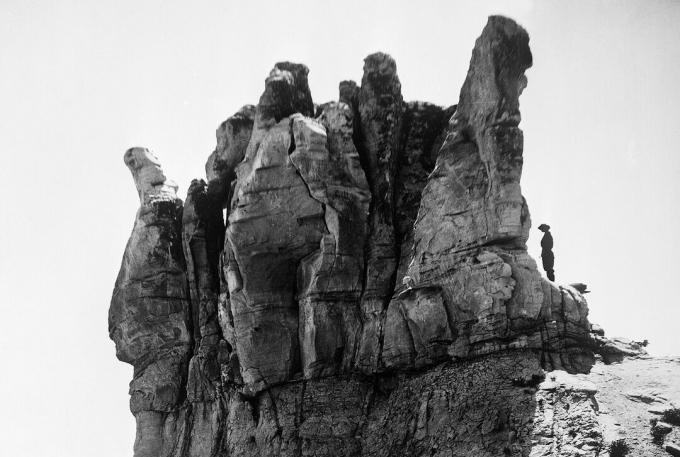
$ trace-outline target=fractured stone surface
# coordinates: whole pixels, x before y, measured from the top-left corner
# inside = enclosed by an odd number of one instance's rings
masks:
[[[467,77],[433,170],[423,190],[413,231],[413,246],[408,268],[403,279],[406,289],[395,294],[388,309],[383,352],[384,365],[393,368],[409,368],[450,358],[459,359],[509,348],[529,347],[542,351],[546,367],[564,368],[571,371],[585,371],[592,364],[587,307],[581,294],[572,288],[558,288],[541,278],[534,261],[527,255],[526,246],[530,225],[529,211],[520,189],[523,137],[520,129],[519,96],[526,85],[524,71],[532,65],[528,34],[512,20],[492,16],[474,47]]]
[[[135,367],[130,406],[137,419],[136,457],[239,456],[544,455],[574,447],[573,455],[597,455],[602,439],[592,405],[595,393],[565,386],[544,388],[545,370],[589,371],[598,339],[591,336],[586,300],[576,289],[544,280],[525,247],[531,223],[521,186],[523,135],[520,127],[519,100],[532,59],[526,32],[510,19],[492,15],[476,43],[458,104],[445,108],[422,102],[403,102],[395,60],[381,52],[366,57],[361,85],[345,80],[339,86],[339,101],[314,105],[309,87],[307,66],[289,62],[278,62],[267,78],[258,105],[244,107],[220,125],[215,149],[206,162],[206,180],[193,180],[183,205],[151,152],[135,147],[124,155],[140,197],[140,207],[111,301],[109,328],[119,358]],[[594,430],[586,439],[580,433],[586,429]]]

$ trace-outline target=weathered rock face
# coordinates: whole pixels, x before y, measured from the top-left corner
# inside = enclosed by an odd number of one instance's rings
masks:
[[[419,368],[439,360],[465,358],[509,348],[527,347],[542,350],[546,365],[575,371],[584,370],[591,364],[586,305],[581,295],[574,289],[558,288],[541,278],[534,261],[528,256],[525,245],[530,227],[529,211],[519,188],[522,166],[522,132],[518,127],[520,119],[518,98],[526,83],[524,72],[532,63],[526,32],[511,20],[493,16],[477,41],[457,107],[433,171],[423,191],[413,232],[413,249],[404,282],[407,288],[394,297],[387,312],[383,358],[388,368]]]
[[[238,177],[227,230],[225,276],[229,292],[226,328],[230,328],[244,384],[253,391],[291,379],[299,372],[306,377],[334,374],[339,368],[351,368],[359,329],[358,300],[361,292],[363,265],[363,246],[370,193],[352,138],[352,112],[344,103],[327,104],[319,119],[312,119],[290,109],[274,109],[271,102],[288,96],[271,94],[304,94],[302,108],[311,105],[305,67],[286,64],[287,70],[278,71],[266,81],[266,88],[258,109],[254,135],[248,147],[245,158],[236,171]]]
[[[209,193],[223,205],[227,208],[232,192],[232,184],[234,184],[236,166],[243,160],[252,132],[255,113],[255,107],[251,105],[246,105],[220,125],[216,132],[217,142],[215,150],[209,157],[205,165]]]
[[[192,339],[189,324],[189,297],[187,291],[186,265],[182,250],[181,228],[182,220],[182,201],[176,197],[177,186],[166,179],[156,157],[148,149],[132,148],[125,153],[124,159],[133,176],[140,198],[140,204],[132,233],[124,254],[121,268],[114,290],[109,313],[109,333],[115,343],[118,359],[134,365],[134,377],[130,385],[130,406],[137,419],[138,437],[134,447],[137,455],[154,455],[147,452],[156,448],[156,438],[152,415],[163,415],[175,411],[186,396],[187,365],[191,351]]]
[[[398,258],[394,220],[395,214],[395,182],[401,135],[403,108],[400,83],[396,73],[396,64],[390,56],[382,53],[369,55],[365,60],[362,84],[357,96],[358,124],[358,144],[363,166],[366,171],[372,197],[369,219],[369,234],[366,244],[366,263],[364,285],[361,302],[362,313],[364,322],[357,362],[359,367],[368,372],[378,369],[382,336],[382,323],[385,308],[393,289]]]
[[[522,142],[518,101],[531,60],[527,33],[510,19],[492,16],[475,46],[458,105],[446,109],[423,102],[403,102],[395,60],[382,52],[366,57],[361,87],[350,81],[340,83],[339,102],[313,104],[305,66],[284,61],[273,68],[257,106],[246,106],[218,127],[216,148],[206,163],[207,181],[193,180],[183,206],[152,155],[143,148],[125,153],[142,202],[112,298],[109,328],[120,359],[135,366],[131,405],[138,425],[135,456],[257,456],[525,455],[575,445],[587,455],[596,455],[598,434],[590,441],[576,440],[568,430],[593,426],[592,391],[541,386],[545,368],[587,373],[593,361],[586,302],[578,291],[543,280],[525,247],[531,220],[521,192]],[[584,410],[578,417],[562,414],[561,403]]]

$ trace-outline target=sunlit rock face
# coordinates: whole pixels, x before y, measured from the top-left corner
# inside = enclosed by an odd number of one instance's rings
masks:
[[[235,170],[238,164],[243,160],[252,132],[255,114],[255,107],[251,105],[246,105],[222,123],[216,131],[217,144],[215,149],[208,159],[205,166],[209,194],[227,208],[232,192],[232,188],[235,183]]]
[[[358,332],[361,326],[358,303],[362,285],[363,251],[370,194],[352,137],[352,112],[344,102],[327,104],[318,119],[308,117],[311,100],[304,66],[287,63],[277,65],[268,79],[257,111],[254,132],[243,160],[236,169],[237,183],[232,201],[226,236],[224,271],[229,295],[224,316],[239,362],[241,378],[248,389],[255,391],[301,376],[329,375],[352,367]]]
[[[258,105],[243,107],[218,127],[216,147],[206,162],[206,178],[192,181],[183,205],[152,153],[136,147],[125,154],[140,197],[140,206],[111,302],[109,328],[119,358],[135,367],[130,404],[138,422],[134,456],[252,456],[529,455],[538,440],[546,450],[566,441],[560,434],[546,435],[555,420],[562,431],[589,426],[592,416],[588,409],[577,419],[547,417],[536,401],[577,402],[565,391],[538,392],[546,368],[587,373],[593,358],[586,303],[579,291],[543,280],[526,248],[531,218],[520,188],[522,161],[519,97],[527,82],[524,72],[532,65],[528,34],[510,19],[492,16],[476,43],[458,103],[446,108],[427,103],[403,101],[396,63],[388,54],[374,53],[365,58],[362,82],[342,81],[337,102],[313,104],[306,65],[278,62],[266,79]],[[590,404],[592,392],[578,400]]]
[[[520,129],[519,97],[527,82],[524,72],[532,65],[528,34],[512,20],[492,16],[476,43],[456,110],[451,119],[433,170],[423,191],[413,231],[413,246],[404,282],[406,289],[395,294],[387,313],[383,357],[386,366],[396,368],[420,367],[441,360],[465,358],[512,348],[530,348],[543,351],[545,365],[575,371],[586,371],[591,364],[587,307],[580,293],[571,288],[559,288],[541,278],[534,261],[528,256],[526,246],[531,222],[527,205],[521,193],[523,133]]]
[[[115,343],[118,359],[134,365],[134,376],[130,386],[130,407],[138,422],[138,430],[146,430],[150,423],[146,413],[162,415],[174,412],[182,403],[186,395],[187,368],[192,346],[192,339],[189,324],[189,297],[187,288],[186,265],[182,249],[181,229],[182,225],[182,202],[176,195],[177,186],[165,177],[157,159],[148,149],[132,148],[125,153],[124,161],[132,173],[140,200],[140,205],[115,286],[109,312],[109,334]],[[155,438],[140,440],[139,435],[134,451],[139,455],[149,455],[146,450],[155,448]]]

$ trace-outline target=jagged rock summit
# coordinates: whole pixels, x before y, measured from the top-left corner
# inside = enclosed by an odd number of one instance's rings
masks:
[[[135,147],[124,154],[140,196],[140,206],[115,286],[109,316],[109,331],[119,359],[134,365],[130,407],[137,420],[135,457],[284,456],[398,456],[598,455],[602,446],[592,402],[594,391],[579,385],[545,385],[546,370],[588,373],[598,346],[590,331],[586,301],[578,290],[543,279],[526,247],[531,221],[521,188],[523,134],[520,128],[519,96],[527,83],[524,73],[532,64],[528,33],[510,19],[492,15],[476,43],[457,106],[445,107],[403,100],[395,60],[380,52],[366,57],[362,82],[342,81],[338,101],[314,105],[307,81],[307,66],[281,61],[270,73],[257,106],[245,106],[217,128],[217,147],[206,163],[206,180],[193,180],[183,204],[150,151]]]

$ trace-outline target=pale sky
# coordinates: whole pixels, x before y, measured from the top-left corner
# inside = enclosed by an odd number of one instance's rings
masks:
[[[528,29],[534,61],[521,102],[525,138],[523,186],[535,227],[543,221],[553,226],[557,282],[587,282],[590,318],[611,334],[649,340],[651,353],[680,355],[678,291],[674,290],[680,274],[680,161],[677,148],[680,143],[680,1],[439,1],[214,1],[210,2],[140,1],[111,2],[0,0],[0,192],[4,197],[0,209],[0,310],[3,324],[0,333],[0,393],[0,453],[14,457],[131,457],[135,430],[126,392],[133,370],[118,360],[107,332],[107,314],[111,292],[138,205],[137,193],[122,158],[126,148],[139,145],[154,149],[168,177],[178,182],[182,199],[192,177],[203,177],[205,160],[214,147],[216,126],[244,104],[257,102],[269,70],[276,61],[289,60],[307,63],[312,94],[317,103],[337,98],[337,85],[343,79],[361,80],[363,57],[380,49],[395,57],[405,99],[456,104],[475,41],[490,14],[507,14]],[[538,261],[540,233],[533,227],[529,250]]]

